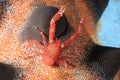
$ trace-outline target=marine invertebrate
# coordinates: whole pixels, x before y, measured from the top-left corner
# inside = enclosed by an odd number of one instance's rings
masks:
[[[65,6],[61,8],[53,17],[50,22],[49,38],[48,44],[47,45],[46,37],[42,31],[37,27],[36,28],[42,36],[43,41],[43,45],[37,41],[33,40],[28,40],[29,46],[29,47],[33,46],[31,45],[34,44],[38,46],[39,46],[39,47],[41,51],[42,52],[35,52],[38,54],[42,54],[42,59],[44,63],[45,64],[51,66],[52,66],[56,63],[58,63],[58,64],[62,62],[66,64],[65,59],[69,59],[67,58],[69,57],[65,56],[60,57],[60,54],[64,49],[65,48],[75,39],[78,37],[81,32],[83,25],[83,19],[81,20],[78,26],[78,28],[76,32],[69,38],[63,43],[62,43],[60,39],[54,39],[55,34],[56,22],[57,21],[62,17],[65,11],[66,7]]]

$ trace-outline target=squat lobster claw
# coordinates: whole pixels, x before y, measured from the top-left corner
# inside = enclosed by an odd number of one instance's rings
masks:
[[[42,31],[37,27],[36,28],[42,36],[43,41],[43,45],[40,43],[36,41],[31,40],[27,40],[30,41],[27,43],[32,44],[33,42],[36,46],[40,48],[41,52],[36,52],[36,54],[42,54],[42,57],[43,63],[49,66],[54,66],[55,63],[60,63],[62,61],[64,61],[64,63],[66,62],[63,60],[67,59],[63,57],[60,57],[60,53],[62,52],[64,48],[68,46],[72,41],[78,37],[82,30],[83,25],[83,21],[84,19],[81,20],[78,26],[78,28],[76,32],[69,38],[63,43],[62,44],[60,39],[54,39],[55,34],[56,24],[55,22],[60,19],[63,15],[66,9],[66,6],[63,6],[53,17],[50,22],[49,38],[48,45],[47,42],[46,37]]]

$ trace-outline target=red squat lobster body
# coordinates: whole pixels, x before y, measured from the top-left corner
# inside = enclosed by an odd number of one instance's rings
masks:
[[[76,32],[69,38],[63,43],[62,44],[60,39],[58,39],[54,40],[55,32],[56,25],[55,22],[60,19],[63,15],[63,14],[65,11],[66,7],[65,6],[61,8],[53,17],[50,22],[49,38],[48,46],[47,44],[46,37],[42,31],[37,27],[36,27],[38,31],[39,31],[42,36],[44,46],[40,43],[36,41],[32,40],[27,41],[30,42],[28,43],[32,45],[33,42],[37,47],[39,47],[41,51],[40,52],[36,52],[36,54],[42,54],[42,59],[44,64],[51,66],[52,66],[56,63],[59,63],[64,61],[67,57],[64,58],[64,57],[61,58],[59,57],[61,52],[62,52],[64,48],[68,46],[74,39],[78,37],[81,32],[81,28],[83,27],[83,19],[81,20],[78,26],[78,28]]]

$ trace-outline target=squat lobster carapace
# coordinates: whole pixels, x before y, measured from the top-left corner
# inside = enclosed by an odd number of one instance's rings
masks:
[[[35,28],[38,30],[42,37],[43,43],[43,45],[40,43],[36,41],[32,40],[28,40],[28,42],[30,45],[34,44],[38,47],[39,47],[41,51],[40,52],[36,52],[36,54],[41,54],[42,56],[43,63],[49,66],[54,66],[55,63],[60,64],[58,63],[64,62],[62,63],[66,63],[65,60],[66,58],[67,60],[67,57],[63,58],[65,57],[60,57],[60,54],[63,50],[65,48],[75,39],[78,37],[82,30],[83,24],[83,19],[81,20],[78,26],[78,28],[73,35],[69,38],[63,43],[62,43],[60,39],[54,39],[56,26],[56,21],[58,21],[63,15],[66,9],[66,6],[63,6],[53,17],[50,22],[49,38],[48,45],[47,42],[46,37],[42,31],[37,27]]]

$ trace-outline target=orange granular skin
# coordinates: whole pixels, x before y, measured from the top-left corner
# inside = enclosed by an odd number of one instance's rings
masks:
[[[8,64],[12,64],[15,68],[19,68],[21,69],[20,73],[18,70],[19,76],[16,77],[20,77],[21,80],[92,80],[99,79],[97,73],[92,74],[92,69],[87,69],[85,64],[82,64],[86,55],[86,48],[92,46],[93,44],[90,39],[86,33],[86,29],[89,29],[87,30],[90,34],[93,32],[92,29],[89,28],[94,25],[92,21],[92,14],[87,5],[85,1],[86,0],[74,0],[76,1],[70,0],[26,0],[9,0],[9,2],[11,5],[9,8],[7,15],[3,15],[6,17],[2,20],[2,23],[0,29],[0,62],[2,62]],[[57,67],[51,67],[43,64],[42,60],[41,59],[41,55],[32,57],[29,57],[29,55],[33,54],[32,51],[34,49],[38,50],[37,49],[37,45],[35,48],[29,48],[28,45],[27,41],[23,42],[20,41],[20,37],[19,36],[25,26],[24,25],[33,9],[35,4],[44,5],[50,5],[55,6],[60,8],[62,3],[62,5],[67,5],[67,9],[65,13],[66,16],[71,26],[75,29],[76,29],[80,19],[80,16],[83,15],[85,16],[85,23],[84,21],[85,27],[79,37],[74,41],[72,43],[69,47],[65,49],[65,51],[60,55],[66,55],[72,57],[75,61],[76,62],[71,64],[74,64],[75,66],[76,67],[72,67],[69,65],[67,66],[71,68]],[[79,74],[80,71],[80,76]]]

